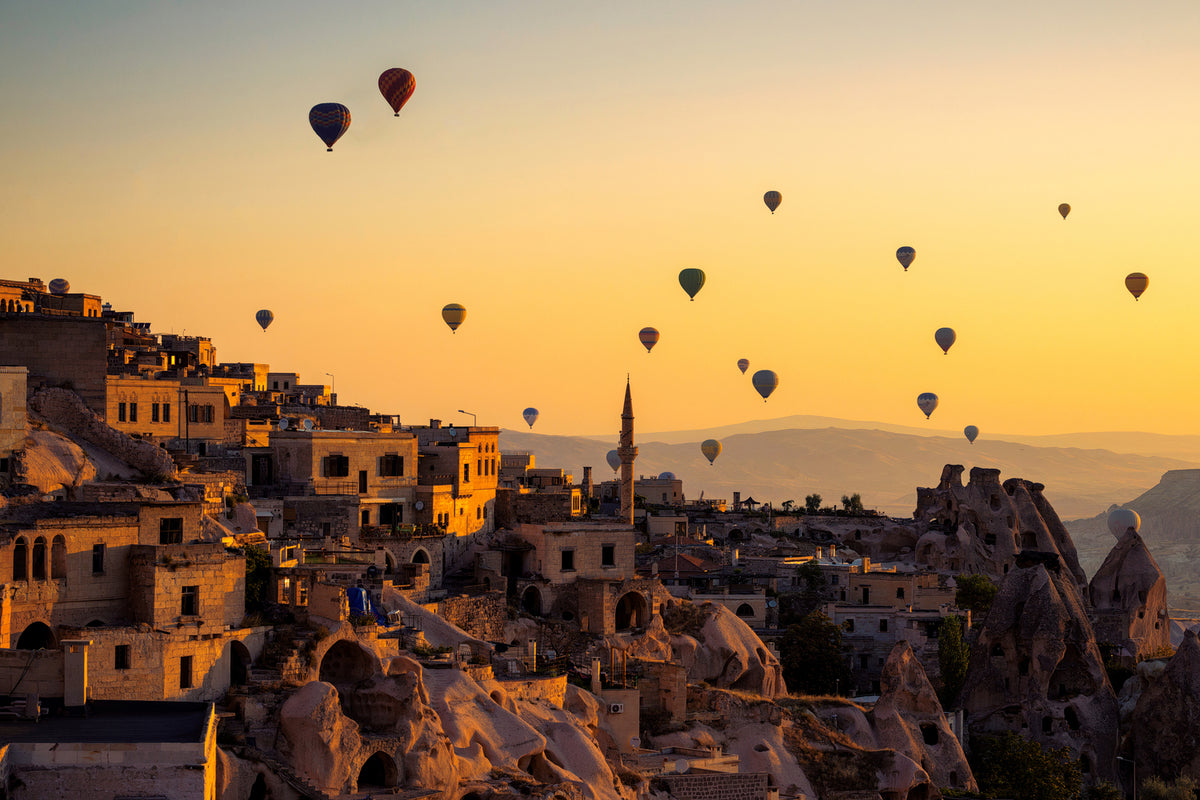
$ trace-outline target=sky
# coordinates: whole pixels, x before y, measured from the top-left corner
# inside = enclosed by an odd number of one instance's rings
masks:
[[[798,413],[924,425],[916,395],[934,391],[941,399],[930,425],[1035,434],[1115,429],[1199,434],[1197,350],[1200,345],[1200,225],[1196,225],[1200,174],[1200,3],[1180,2],[606,2],[135,2],[41,3],[0,1],[0,225],[5,279],[61,277],[163,331],[211,337],[220,360],[262,362],[312,383],[334,382],[340,400],[419,423],[431,418],[516,428],[527,405],[540,409],[537,433],[615,434],[628,374],[640,430],[700,428]],[[329,154],[306,122],[310,106],[324,101],[348,105],[353,124]],[[417,91],[397,118],[377,92],[377,75],[391,66],[414,72]],[[708,281],[692,303],[676,282],[682,268],[701,267]],[[777,371],[780,386],[765,404],[749,383],[758,368]],[[439,313],[451,301],[467,306],[467,321],[452,335]],[[1148,291],[1135,303],[1122,282],[1134,270],[1150,275]],[[948,356],[932,340],[946,325],[959,335]],[[636,335],[646,325],[662,333],[649,355]],[[907,273],[893,255],[904,244],[918,252]],[[260,307],[276,314],[265,334],[253,320]],[[772,188],[784,196],[774,216],[761,199]]]

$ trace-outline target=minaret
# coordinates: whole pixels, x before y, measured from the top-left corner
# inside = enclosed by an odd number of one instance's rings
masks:
[[[639,450],[634,446],[633,415],[630,384],[627,377],[627,384],[623,409],[621,416],[622,423],[617,451],[621,462],[621,480],[620,497],[621,503],[620,518],[633,525],[634,511],[634,462]]]

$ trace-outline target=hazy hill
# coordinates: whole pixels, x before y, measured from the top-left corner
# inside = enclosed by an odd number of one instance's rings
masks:
[[[886,431],[829,427],[818,429],[793,429],[720,435],[725,450],[711,468],[699,451],[699,441],[712,431],[691,432],[690,442],[655,441],[659,435],[639,435],[636,474],[645,476],[671,470],[683,479],[686,495],[731,498],[734,489],[760,500],[803,502],[804,496],[817,491],[828,505],[836,503],[843,494],[861,493],[865,506],[908,517],[915,506],[915,487],[935,485],[945,463],[999,468],[1003,478],[1021,477],[1046,484],[1046,495],[1062,518],[1092,516],[1155,485],[1163,472],[1200,466],[1200,456],[1193,462],[1159,456],[1116,454],[1108,450],[1034,446],[1023,443],[980,439],[972,446],[961,436],[930,436]],[[535,452],[539,466],[562,467],[582,479],[582,465],[591,465],[596,482],[613,478],[604,455],[617,444],[615,434],[606,441],[585,437],[563,437],[504,430],[501,435],[501,449]]]
[[[1200,561],[1200,468],[1167,471],[1156,485],[1132,500],[1117,504],[1135,510],[1143,520],[1140,532],[1167,579],[1172,605],[1184,603],[1193,608],[1200,606],[1200,576],[1194,566]],[[1093,517],[1064,522],[1078,547],[1081,563],[1088,574],[1093,574],[1116,541],[1107,529],[1107,509]]]

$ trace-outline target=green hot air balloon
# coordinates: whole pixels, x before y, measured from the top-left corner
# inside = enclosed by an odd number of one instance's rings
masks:
[[[722,451],[722,445],[720,441],[713,439],[708,439],[701,443],[700,448],[702,453],[709,461],[711,466],[715,461]]]
[[[706,278],[705,274],[701,269],[695,268],[687,268],[680,271],[678,280],[681,286],[693,302],[695,296],[704,285]]]
[[[777,387],[779,382],[778,376],[774,371],[768,370],[759,370],[752,377],[752,384],[763,398],[765,402]]]

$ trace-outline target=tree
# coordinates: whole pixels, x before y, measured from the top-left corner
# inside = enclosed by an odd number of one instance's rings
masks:
[[[815,493],[806,496],[805,501],[806,511],[811,514],[815,514],[820,510],[822,499],[821,495]]]
[[[245,582],[245,607],[247,611],[256,611],[262,608],[267,598],[267,590],[271,569],[271,558],[268,551],[258,547],[248,546],[244,548],[246,573]]]
[[[803,618],[819,608],[824,598],[825,579],[818,564],[814,561],[810,560],[796,568],[798,590],[790,592],[780,598],[780,623],[784,627],[800,622]]]
[[[815,610],[787,629],[781,641],[780,650],[784,678],[790,691],[803,694],[818,695],[834,694],[849,688],[851,676],[843,655],[841,630],[823,613]]]
[[[969,762],[982,794],[988,797],[1012,798],[1016,800],[1058,800],[1077,797],[1081,789],[1081,770],[1069,747],[1047,749],[1035,742],[1010,731],[998,736],[984,736],[972,737],[972,749]]]
[[[789,499],[782,502],[781,506],[785,512],[790,513],[791,507],[795,504],[794,500]]]
[[[980,574],[961,574],[956,579],[957,589],[955,597],[955,604],[960,608],[969,609],[973,614],[982,615],[988,611],[998,591],[998,587],[988,576]]]
[[[1088,788],[1083,795],[1086,800],[1125,800],[1123,792],[1112,783],[1105,781],[1101,781]]]
[[[850,514],[861,514],[864,510],[860,494],[856,493],[852,495],[843,495],[841,501],[844,511]]]
[[[1139,796],[1145,800],[1193,800],[1198,785],[1196,781],[1187,776],[1180,776],[1172,783],[1168,783],[1156,776],[1152,776],[1143,782],[1139,789]]]
[[[955,706],[965,680],[969,661],[969,649],[962,635],[962,624],[959,617],[948,616],[941,619],[938,632],[938,658],[941,680],[939,698],[944,709],[949,709]]]

